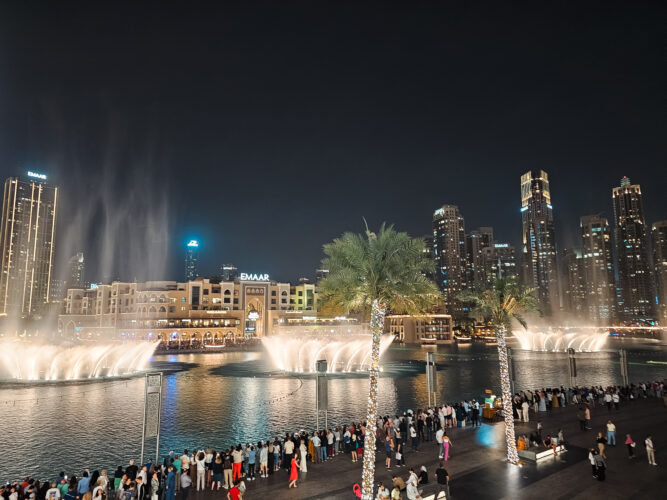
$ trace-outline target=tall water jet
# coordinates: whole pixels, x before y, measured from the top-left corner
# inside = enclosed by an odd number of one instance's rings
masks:
[[[324,327],[319,328],[305,327],[296,327],[280,330],[278,334],[262,339],[263,344],[271,359],[276,369],[287,372],[300,373],[314,373],[316,369],[316,362],[323,359],[327,361],[327,373],[344,373],[361,372],[369,368],[372,342],[371,333],[364,333],[360,327],[354,326]],[[380,350],[381,356],[392,342],[395,337],[391,334],[387,334],[382,337]]]
[[[158,343],[153,342],[119,343],[105,343],[83,344],[71,346],[11,341],[0,343],[0,379],[29,382],[34,381],[71,381],[123,376],[132,374],[145,370]]]

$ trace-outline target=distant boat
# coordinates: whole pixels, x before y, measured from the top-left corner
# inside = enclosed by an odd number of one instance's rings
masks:
[[[472,337],[468,336],[464,336],[454,335],[454,338],[457,343],[472,343]]]

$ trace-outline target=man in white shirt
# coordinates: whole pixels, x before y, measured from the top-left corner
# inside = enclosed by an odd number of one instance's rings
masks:
[[[293,457],[294,447],[295,447],[294,442],[290,439],[285,442],[284,444],[285,460],[284,467],[289,471],[291,467],[291,461]]]
[[[181,457],[181,464],[182,474],[188,474],[190,465],[190,459],[188,454],[188,450],[186,449]]]
[[[607,425],[606,423],[607,431],[607,444],[610,446],[615,446],[616,444],[615,434],[616,432],[616,428],[615,424],[613,424],[611,420],[608,420]]]
[[[320,451],[321,441],[317,433],[314,433],[311,439],[313,443],[314,451],[314,453],[312,458],[315,464],[316,463],[320,463]]]
[[[645,444],[647,452],[648,461],[650,465],[658,466],[657,465],[655,461],[655,452],[653,444],[651,435],[648,435],[645,440]]]
[[[435,434],[437,444],[439,451],[439,459],[443,459],[443,442],[444,430],[441,428],[439,428],[436,433],[436,436]]]

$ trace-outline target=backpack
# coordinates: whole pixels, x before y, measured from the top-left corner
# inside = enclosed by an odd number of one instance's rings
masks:
[[[360,485],[357,483],[356,482],[353,486],[353,491],[357,499],[362,497],[362,493]]]

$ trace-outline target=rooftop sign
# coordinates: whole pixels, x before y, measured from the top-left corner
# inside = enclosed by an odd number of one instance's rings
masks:
[[[47,178],[48,177],[44,174],[39,173],[31,171],[27,171],[27,176],[30,177],[42,180],[46,180]]]
[[[269,274],[258,274],[240,273],[240,280],[243,281],[269,281]]]
[[[187,243],[187,247],[193,248],[197,248],[199,245],[198,241],[196,240],[191,240]]]

